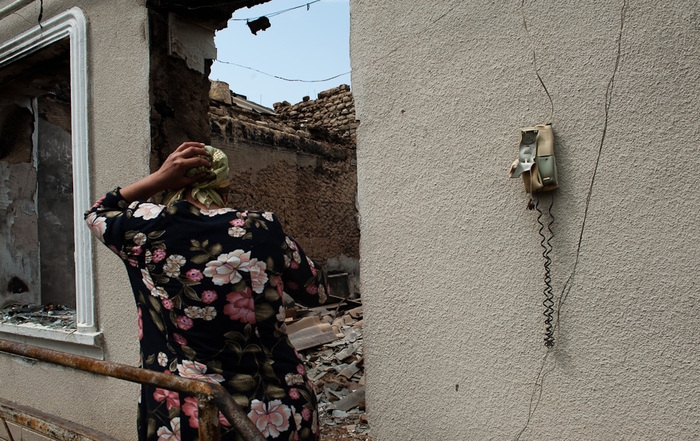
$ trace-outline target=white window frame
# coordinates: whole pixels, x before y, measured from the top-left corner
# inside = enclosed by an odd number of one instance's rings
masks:
[[[71,124],[73,191],[74,243],[76,298],[76,330],[63,331],[34,326],[0,324],[0,338],[4,338],[39,344],[57,349],[75,352],[103,359],[102,350],[96,346],[101,343],[101,334],[98,330],[95,317],[95,309],[92,258],[92,243],[90,231],[85,226],[83,219],[83,210],[91,205],[89,189],[88,121],[87,22],[81,8],[74,7],[47,20],[18,36],[0,44],[0,69],[5,66],[65,38],[70,39]]]

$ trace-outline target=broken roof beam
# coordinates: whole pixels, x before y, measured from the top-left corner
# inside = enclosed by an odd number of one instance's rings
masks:
[[[230,1],[214,0],[148,0],[147,6],[157,9],[166,10],[191,19],[196,20],[201,24],[219,30],[225,28],[228,22],[236,10],[246,7],[248,8],[271,1],[269,0],[234,0]]]

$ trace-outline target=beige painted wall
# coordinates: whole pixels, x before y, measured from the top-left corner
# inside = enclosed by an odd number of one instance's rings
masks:
[[[118,185],[124,185],[148,173],[149,145],[150,147],[147,18],[145,1],[92,1],[72,2],[58,1],[44,2],[44,20],[74,6],[80,6],[88,21],[88,60],[91,187],[93,200]],[[0,355],[0,396],[91,427],[123,440],[135,439],[137,385],[75,372],[6,355]],[[135,306],[121,262],[108,250],[95,244],[96,310],[99,330],[103,331],[105,359],[133,365],[138,363],[138,345]],[[35,25],[39,12],[38,0],[0,21],[0,41],[5,41]]]
[[[358,196],[361,219],[361,276],[365,314],[367,404],[373,440],[570,439],[697,439],[700,435],[700,340],[700,276],[696,268],[700,255],[700,180],[696,165],[700,152],[700,18],[697,1],[527,2],[428,1],[402,2],[355,0],[351,1],[351,55],[358,127]],[[540,75],[552,98],[560,188],[554,193],[553,287],[560,315],[555,347],[548,351],[543,345],[543,264],[535,212],[528,211],[521,181],[506,178],[509,165],[517,157],[518,127],[546,122],[551,106],[535,74],[530,43],[534,46]]]

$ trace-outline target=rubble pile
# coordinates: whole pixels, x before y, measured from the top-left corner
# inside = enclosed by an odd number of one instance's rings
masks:
[[[295,310],[295,317],[288,319],[287,331],[291,342],[304,358],[309,379],[313,382],[319,403],[319,418],[323,440],[369,440],[369,429],[364,406],[365,394],[364,371],[363,367],[362,306],[358,300],[342,299],[339,303],[311,309]]]
[[[76,310],[62,305],[55,305],[50,303],[46,305],[18,305],[8,306],[0,310],[0,323],[19,325],[43,327],[53,329],[74,330],[76,327]]]

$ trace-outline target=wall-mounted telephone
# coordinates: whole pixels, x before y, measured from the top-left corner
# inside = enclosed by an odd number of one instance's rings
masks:
[[[519,152],[518,158],[512,163],[509,174],[511,178],[522,177],[526,191],[530,196],[529,209],[536,210],[539,214],[537,221],[541,226],[539,233],[542,239],[540,243],[543,249],[544,267],[545,273],[544,277],[545,287],[543,291],[545,298],[542,304],[545,308],[545,332],[544,345],[551,348],[554,344],[554,298],[551,280],[551,266],[552,260],[549,255],[552,250],[551,240],[553,236],[551,226],[554,221],[551,211],[554,198],[552,197],[546,217],[544,212],[539,205],[539,197],[533,197],[534,193],[550,191],[558,188],[557,171],[554,153],[554,137],[550,123],[520,129]],[[542,221],[548,217],[550,222]]]
[[[554,190],[558,187],[557,172],[554,150],[554,137],[550,124],[520,128],[519,157],[511,165],[509,176],[515,178],[522,176],[526,192],[531,193]]]

